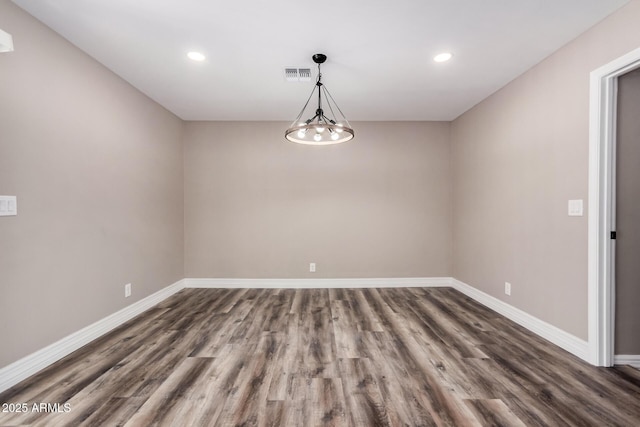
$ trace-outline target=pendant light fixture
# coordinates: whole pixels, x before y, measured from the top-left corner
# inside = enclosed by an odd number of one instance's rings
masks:
[[[318,64],[318,75],[316,84],[313,89],[310,96],[297,117],[285,133],[285,138],[292,142],[311,145],[327,145],[340,143],[350,141],[354,136],[354,132],[346,118],[324,85],[321,80],[322,77],[320,69],[321,64],[325,62],[327,58],[325,54],[315,54],[312,58],[315,63]],[[306,113],[308,105],[317,90],[317,107],[314,112],[312,108]],[[337,110],[339,116],[334,115]],[[311,117],[306,119],[302,117]]]

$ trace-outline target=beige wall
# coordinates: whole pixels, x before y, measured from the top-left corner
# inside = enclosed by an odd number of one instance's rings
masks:
[[[352,142],[333,146],[313,147],[287,143],[283,136],[287,123],[261,122],[189,122],[185,128],[185,268],[187,277],[224,278],[384,277],[449,276],[451,272],[451,228],[449,123],[413,122],[392,123],[364,122],[354,124],[357,134]],[[309,262],[317,262],[317,272],[313,274],[308,271]]]
[[[583,339],[587,339],[587,217],[567,217],[568,199],[584,199],[586,208],[588,188],[589,75],[591,71],[640,46],[640,1],[633,2],[582,35],[454,121],[452,125],[453,201],[454,222],[453,235],[453,276]],[[512,282],[512,297],[504,295],[504,281]]]
[[[10,2],[0,0],[0,27],[14,36],[15,52],[0,54],[0,194],[18,196],[18,217],[0,217],[0,368],[96,321],[184,277],[182,256],[183,228],[182,151],[180,137],[182,122]],[[133,296],[125,300],[123,286],[133,282]]]
[[[640,245],[640,70],[636,70],[620,77],[618,83],[618,106],[616,190],[616,224],[617,236],[615,254],[616,261],[615,280],[616,299],[615,354],[627,354],[636,355],[640,354],[640,265],[639,261]]]

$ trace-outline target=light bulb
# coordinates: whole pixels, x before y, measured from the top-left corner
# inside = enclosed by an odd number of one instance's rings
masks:
[[[306,130],[299,130],[297,134],[298,137],[300,138],[304,138],[306,134]]]
[[[333,134],[332,132],[331,139],[335,141],[336,140],[339,138],[339,134],[336,132],[334,132]]]
[[[323,127],[317,127],[316,130],[319,135],[320,133],[324,132],[325,128]]]
[[[339,123],[337,124],[336,125],[336,132],[340,133],[343,132],[343,128],[342,130],[343,124]]]
[[[192,51],[187,54],[187,55],[189,59],[196,61],[204,61],[206,58],[203,54],[199,52]]]
[[[441,53],[435,56],[433,59],[436,62],[445,62],[451,59],[453,55],[451,54],[453,53],[445,52],[443,53]]]
[[[316,142],[320,142],[322,140],[322,136],[318,133],[314,135],[314,139]]]

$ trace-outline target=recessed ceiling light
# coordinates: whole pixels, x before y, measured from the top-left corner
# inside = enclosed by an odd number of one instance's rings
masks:
[[[454,54],[447,52],[443,52],[445,53],[441,53],[435,56],[433,59],[436,62],[445,62],[451,59],[453,55]]]
[[[188,58],[195,61],[204,61],[206,58],[202,53],[193,51],[187,54]]]

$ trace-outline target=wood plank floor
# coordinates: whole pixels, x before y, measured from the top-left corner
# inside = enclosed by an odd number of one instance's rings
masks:
[[[185,289],[126,324],[0,395],[0,404],[27,404],[27,413],[0,413],[0,425],[50,426],[384,426],[640,426],[640,373],[629,367],[596,369],[450,288],[260,290]],[[41,402],[59,406],[41,407]]]

